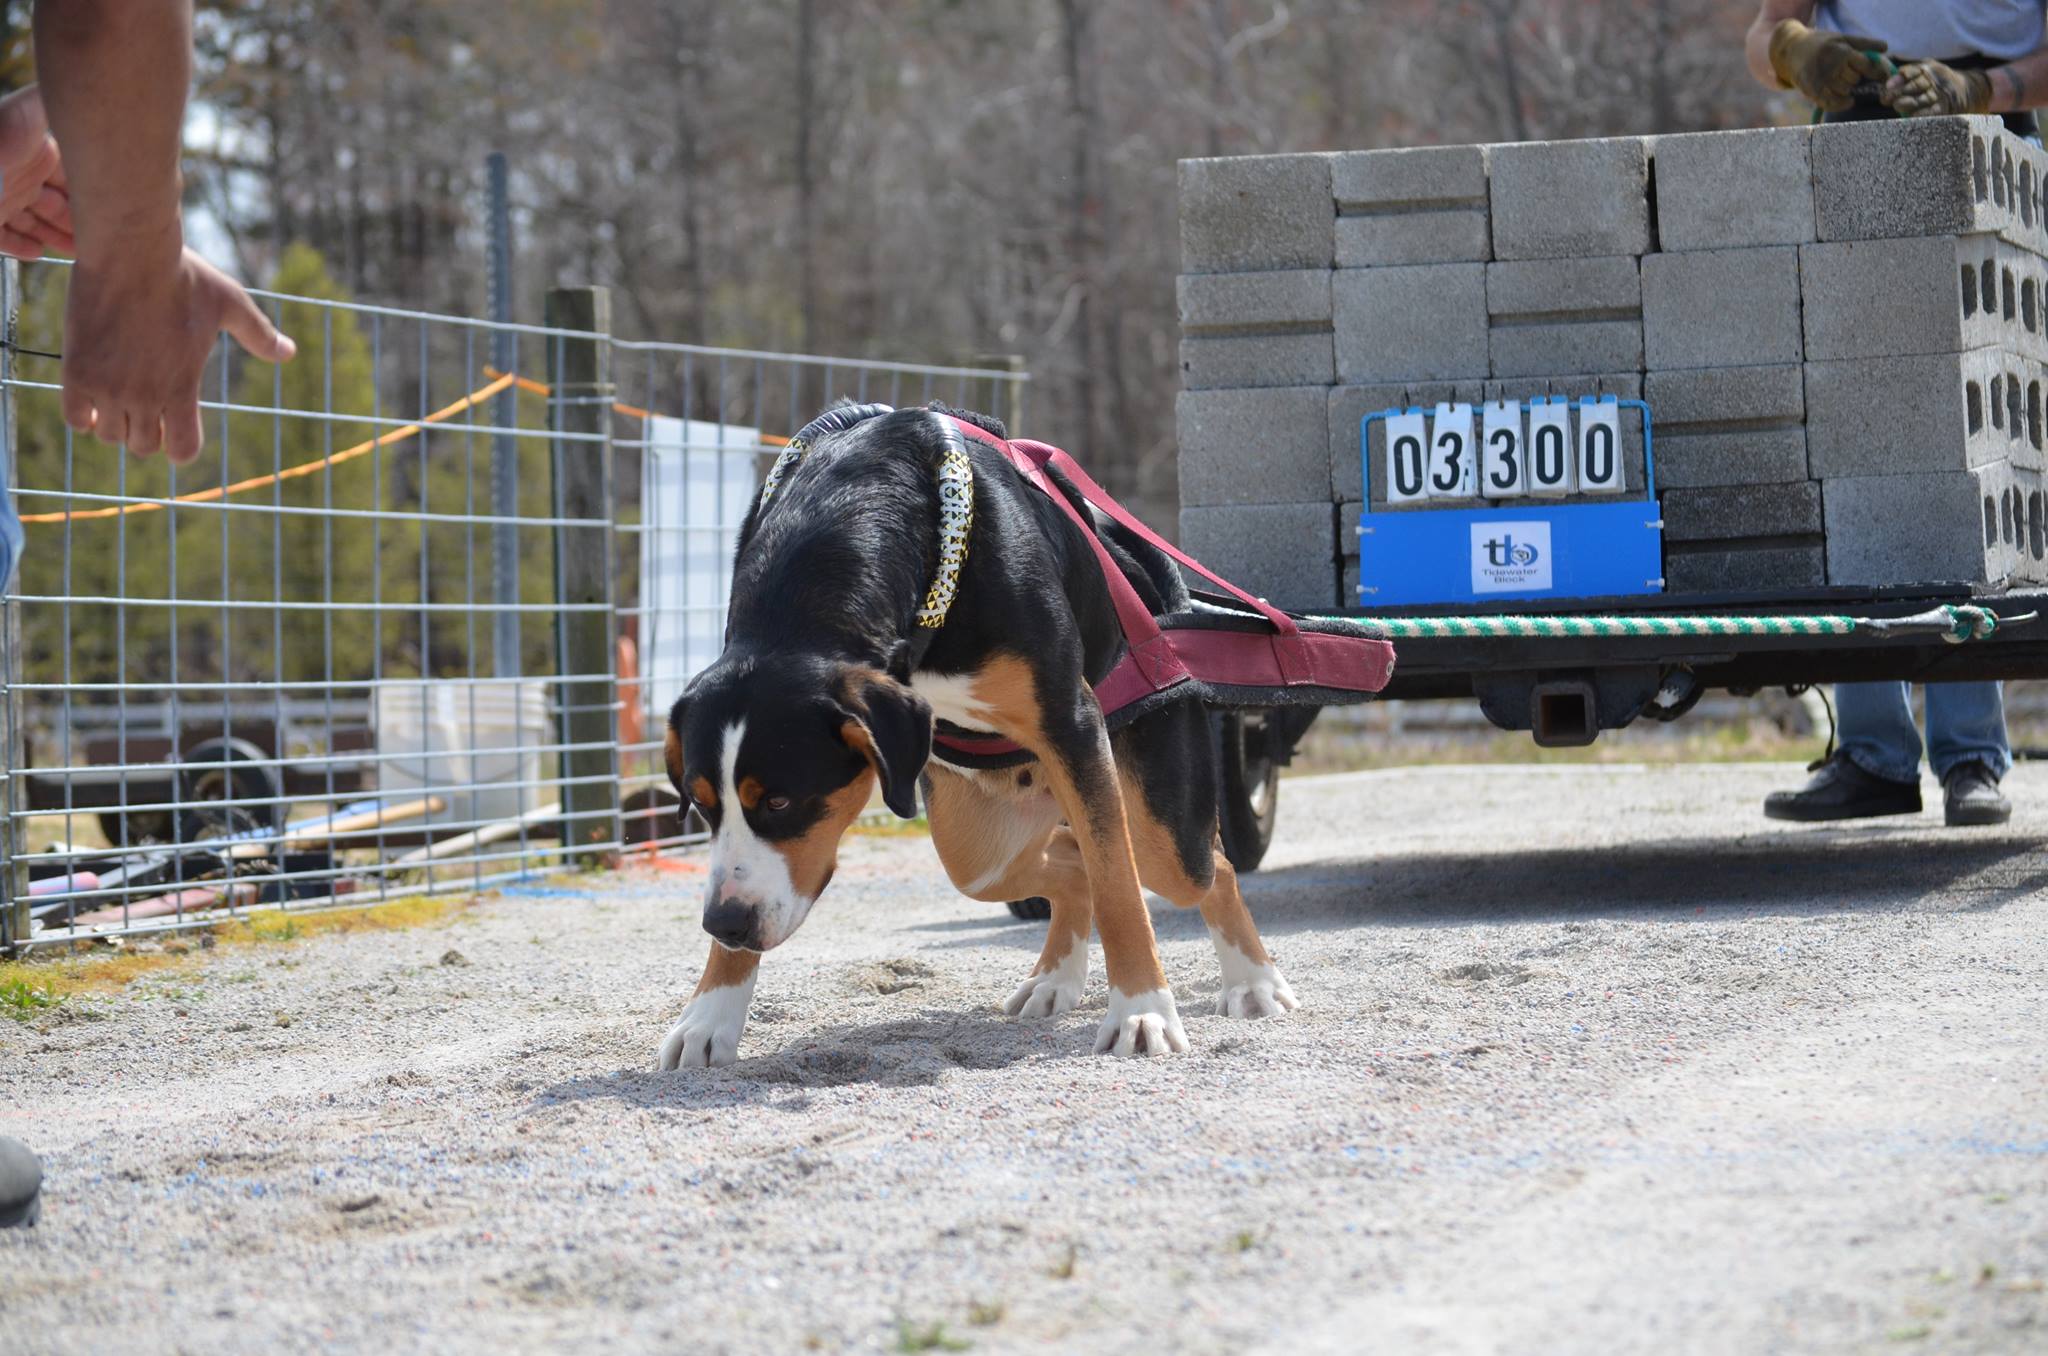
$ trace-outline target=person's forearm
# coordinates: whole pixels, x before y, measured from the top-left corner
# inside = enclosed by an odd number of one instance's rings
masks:
[[[78,259],[85,264],[175,262],[182,247],[180,150],[183,118],[191,72],[192,0],[35,0],[34,33],[38,74],[51,128],[63,155],[72,199]]]
[[[1764,0],[1757,17],[1750,26],[1745,39],[1745,54],[1748,68],[1753,77],[1768,89],[1781,90],[1786,86],[1774,70],[1770,57],[1771,37],[1778,24],[1788,18],[1810,22],[1817,7],[1817,0]]]
[[[1998,113],[2028,111],[2048,104],[2048,48],[2044,48],[2025,57],[1990,70],[1991,98],[1990,111]]]

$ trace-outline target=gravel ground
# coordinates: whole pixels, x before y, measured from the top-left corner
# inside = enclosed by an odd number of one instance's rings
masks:
[[[1788,829],[1754,814],[1787,767],[1428,768],[1296,781],[1283,792],[1280,841],[1246,893],[1304,1008],[1286,1020],[1249,1023],[1205,1015],[1217,971],[1197,917],[1154,910],[1195,1050],[1182,1057],[1120,1062],[1087,1053],[1103,1005],[1099,961],[1080,1009],[1052,1022],[1009,1022],[994,1010],[1034,958],[1039,930],[951,894],[921,838],[857,838],[810,924],[766,963],[737,1067],[657,1076],[647,1070],[702,958],[693,876],[633,874],[486,900],[443,927],[228,948],[32,1026],[0,1021],[0,1127],[47,1155],[44,1224],[0,1235],[0,1352],[359,1351],[938,1349],[1533,1351],[2038,1351],[2048,1344],[2048,769],[2026,765],[2011,780],[2021,810],[2010,830],[1943,832],[1936,812],[1871,828]]]

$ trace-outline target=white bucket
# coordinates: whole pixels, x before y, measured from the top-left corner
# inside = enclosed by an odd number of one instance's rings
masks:
[[[542,775],[540,747],[555,743],[543,682],[429,681],[376,688],[370,720],[379,758],[376,777],[380,795],[388,801],[438,794],[447,804],[429,818],[429,822],[473,827],[513,818],[549,798],[547,788],[534,785]]]

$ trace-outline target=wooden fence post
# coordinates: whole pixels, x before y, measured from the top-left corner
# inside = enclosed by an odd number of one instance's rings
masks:
[[[545,323],[549,329],[576,332],[546,335],[551,402],[553,506],[556,519],[590,519],[590,524],[558,525],[553,530],[557,605],[556,639],[559,706],[564,846],[587,865],[614,857],[620,842],[618,762],[616,715],[613,497],[612,493],[610,295],[604,287],[554,288],[546,296]]]
[[[20,603],[0,601],[0,954],[11,954],[29,935],[31,922],[25,821],[15,819],[16,809],[27,809],[25,750],[21,693],[15,685],[20,678],[22,627]],[[17,261],[8,257],[0,267],[0,333],[9,351],[0,352],[0,376],[11,384],[0,385],[0,494],[12,496],[18,481],[18,443],[12,380],[14,369],[12,350],[19,307],[20,271]],[[13,577],[0,576],[0,598],[10,594],[15,586]]]

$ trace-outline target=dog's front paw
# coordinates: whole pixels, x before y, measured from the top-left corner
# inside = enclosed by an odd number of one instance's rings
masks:
[[[752,988],[750,984],[711,989],[693,998],[659,1046],[657,1068],[662,1071],[693,1067],[722,1067],[735,1062]]]
[[[1228,1017],[1251,1019],[1280,1016],[1297,1008],[1299,1004],[1286,980],[1274,966],[1259,967],[1263,973],[1241,977],[1234,983],[1228,977],[1216,1003],[1216,1014]]]
[[[1059,964],[1049,971],[1034,972],[1005,1002],[1004,1011],[1008,1016],[1037,1018],[1055,1016],[1074,1008],[1086,984],[1087,960],[1085,944],[1076,944]]]
[[[1124,1057],[1188,1051],[1189,1043],[1182,1027],[1171,991],[1163,989],[1128,996],[1111,986],[1108,1012],[1097,1032],[1094,1051]]]

